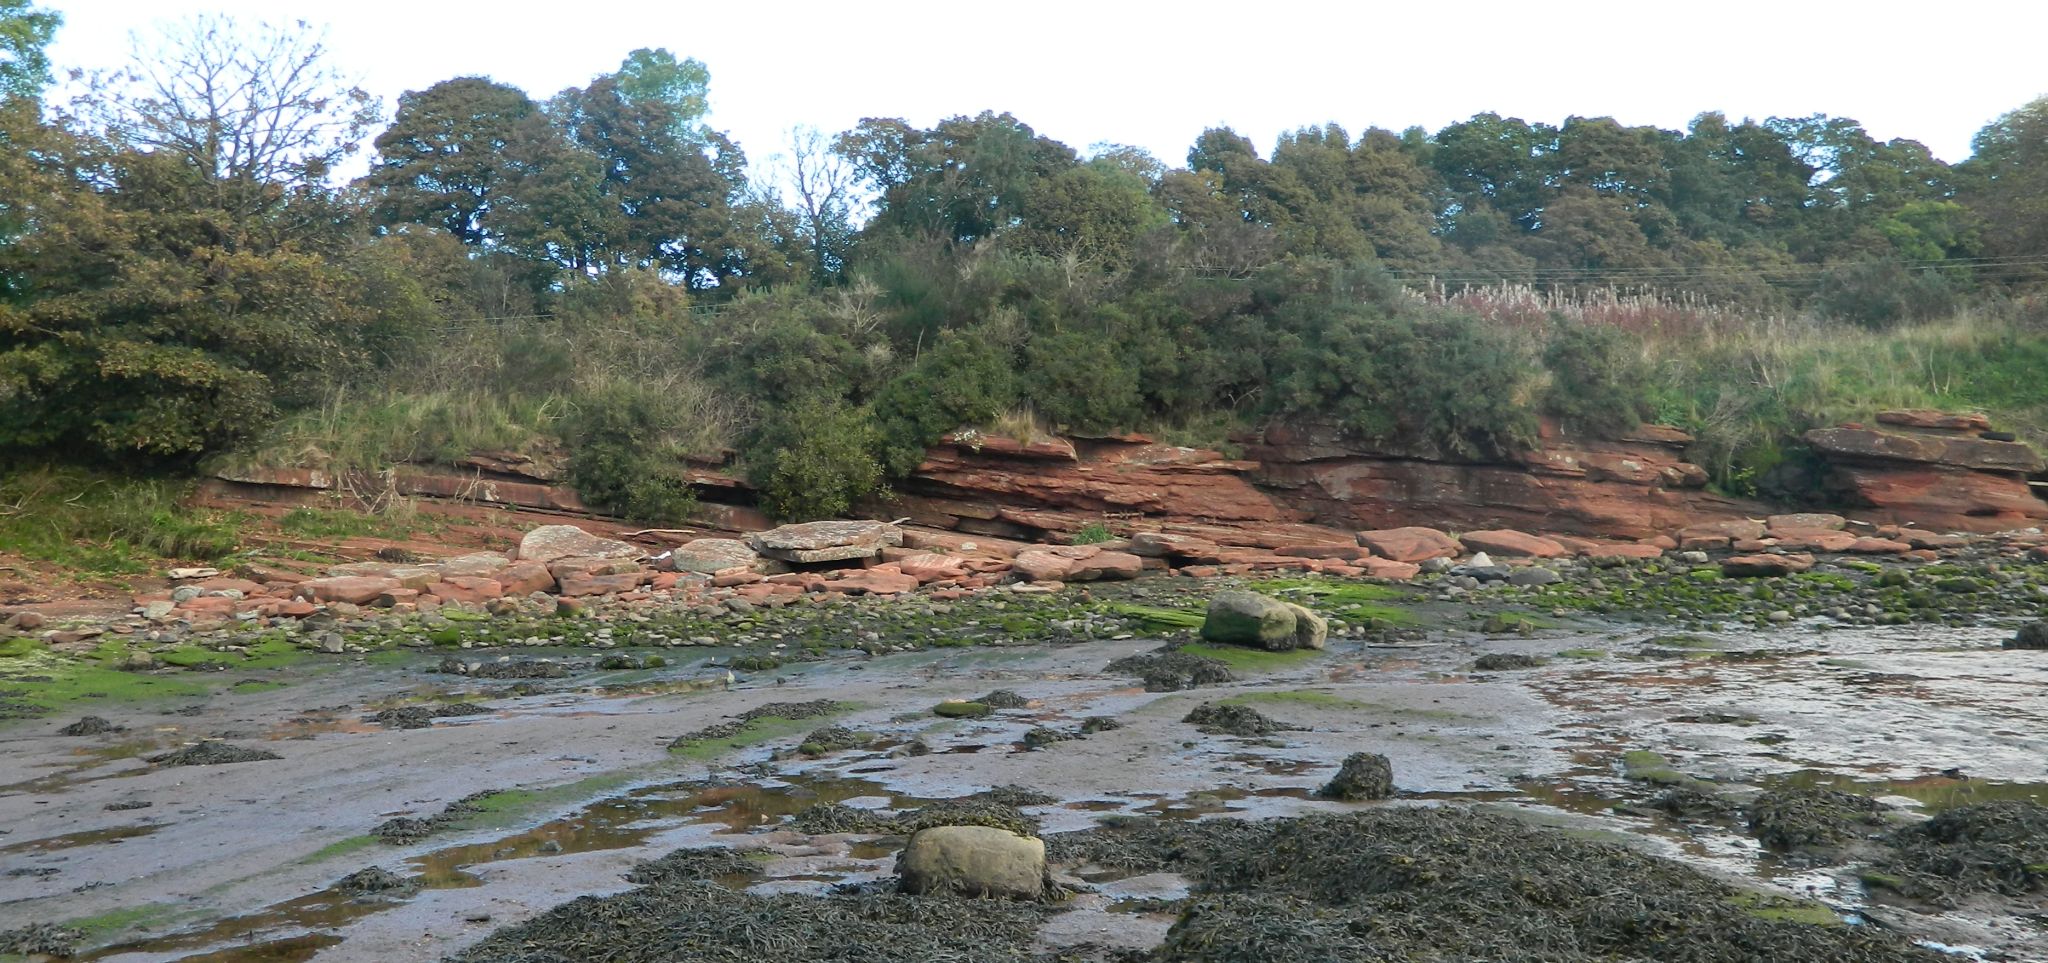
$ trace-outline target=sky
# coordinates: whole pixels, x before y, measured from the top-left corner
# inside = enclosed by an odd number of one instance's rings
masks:
[[[1267,152],[1284,130],[1333,121],[1356,133],[1371,126],[1436,128],[1485,110],[1555,124],[1574,114],[1681,130],[1700,111],[1718,110],[1734,118],[1826,114],[1856,118],[1878,139],[1916,138],[1949,162],[1968,157],[1971,138],[1986,122],[2048,92],[2048,62],[2037,50],[2048,29],[2048,3],[2006,0],[1942,5],[1795,0],[1718,2],[1378,3],[1361,0],[1148,3],[1048,0],[1029,3],[949,2],[564,3],[559,0],[37,0],[67,17],[49,53],[57,69],[117,66],[127,60],[132,33],[199,12],[223,12],[249,21],[305,21],[322,30],[338,64],[392,109],[398,94],[456,76],[485,75],[543,97],[615,69],[629,50],[650,45],[702,60],[710,68],[711,125],[734,136],[755,162],[782,149],[796,124],[836,133],[867,117],[900,117],[923,127],[951,115],[1003,110],[1079,150],[1102,141],[1137,145],[1176,166],[1204,128],[1230,125]]]

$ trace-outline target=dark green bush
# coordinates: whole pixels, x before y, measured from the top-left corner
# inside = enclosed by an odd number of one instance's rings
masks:
[[[921,462],[928,447],[946,433],[962,427],[988,423],[1015,403],[1016,381],[1012,356],[987,332],[971,330],[942,333],[936,346],[880,391],[873,406],[880,464],[889,476],[907,476]]]
[[[685,475],[681,454],[668,439],[679,425],[681,412],[665,398],[631,383],[617,383],[582,395],[564,422],[563,435],[570,446],[569,479],[581,497],[594,508],[635,520],[656,523],[676,523],[688,519],[697,505]]]
[[[762,508],[775,518],[796,521],[845,516],[857,500],[876,491],[882,481],[882,466],[873,455],[879,437],[867,411],[831,399],[812,397],[769,414],[746,453],[749,479],[761,493]]]
[[[1617,328],[1560,321],[1554,324],[1543,352],[1543,363],[1550,373],[1550,382],[1543,396],[1543,410],[1572,428],[1611,437],[1635,429],[1645,419],[1649,389],[1648,372],[1635,338]]]

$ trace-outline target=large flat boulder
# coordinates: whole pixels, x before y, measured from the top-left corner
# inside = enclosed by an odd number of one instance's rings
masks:
[[[847,521],[822,521],[787,525],[751,535],[748,542],[760,555],[792,563],[814,563],[872,558],[878,556],[883,548],[901,546],[903,539],[901,528],[879,521],[851,520]]]
[[[736,539],[714,538],[700,538],[684,544],[671,552],[671,563],[674,571],[709,575],[735,568],[754,570],[761,561],[761,556],[746,542]]]
[[[1467,549],[1504,557],[1554,558],[1568,554],[1567,549],[1558,541],[1513,530],[1498,529],[1469,532],[1459,536],[1459,540]]]
[[[1375,556],[1393,561],[1413,563],[1435,558],[1454,558],[1462,553],[1459,541],[1445,533],[1431,528],[1409,527],[1358,532],[1357,538],[1360,545],[1371,550]]]
[[[361,605],[371,604],[386,592],[404,587],[397,579],[370,576],[350,576],[346,575],[307,580],[294,586],[294,593],[301,598],[324,603],[340,602]]]
[[[516,560],[547,562],[566,557],[639,558],[643,553],[641,548],[630,543],[597,536],[571,525],[549,525],[540,527],[526,533],[516,551]]]
[[[942,826],[924,829],[911,836],[897,862],[901,891],[916,895],[951,895],[975,898],[1037,900],[1043,896],[1046,871],[1044,841],[997,828],[978,826]]]

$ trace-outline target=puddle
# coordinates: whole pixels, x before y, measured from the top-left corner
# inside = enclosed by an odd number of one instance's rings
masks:
[[[28,854],[37,855],[66,849],[101,844],[117,844],[125,840],[152,834],[160,830],[163,825],[147,825],[122,827],[74,833],[23,842],[0,847],[0,855]]]
[[[715,825],[720,833],[744,833],[770,826],[812,805],[869,797],[887,799],[892,809],[918,805],[924,800],[892,793],[870,779],[791,777],[775,785],[738,784],[707,786],[698,783],[649,786],[593,802],[574,813],[509,836],[441,848],[407,859],[401,875],[414,876],[424,890],[482,886],[484,882],[467,868],[507,860],[639,847],[655,836],[686,825]],[[382,897],[353,897],[330,888],[273,905],[255,913],[227,918],[201,929],[105,947],[78,957],[86,962],[129,953],[148,953],[161,958],[239,963],[302,960],[340,938],[301,932],[336,929],[397,904]],[[875,842],[855,845],[856,858],[892,856],[901,843]],[[179,957],[164,954],[221,947],[201,957]],[[294,932],[302,935],[251,942]],[[53,843],[71,837],[58,837],[36,843]],[[130,834],[155,831],[154,825]]]
[[[1960,806],[2001,801],[2023,801],[2048,805],[2048,783],[2021,783],[1999,782],[1940,775],[1932,775],[1916,779],[1879,781],[1861,780],[1825,770],[1807,769],[1769,777],[1761,781],[1768,787],[1825,788],[1880,797],[1904,797],[1912,800],[1929,814]]]

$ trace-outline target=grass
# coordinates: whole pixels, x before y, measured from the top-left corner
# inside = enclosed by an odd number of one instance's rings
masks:
[[[239,548],[244,517],[234,513],[187,509],[179,503],[190,493],[190,482],[162,479],[139,479],[69,468],[45,467],[7,473],[0,481],[0,550],[35,561],[50,562],[78,574],[99,576],[140,574],[160,568],[165,561],[207,562],[228,556]]]
[[[19,695],[8,697],[51,712],[82,704],[127,703],[198,696],[210,691],[207,682],[171,675],[134,673],[112,667],[128,654],[127,645],[108,641],[83,656],[63,656],[39,645],[34,651],[0,661],[0,689],[26,685]]]
[[[437,532],[445,528],[445,524],[411,510],[412,502],[394,502],[392,508],[377,513],[307,507],[295,508],[279,517],[276,523],[279,530],[287,534],[314,539],[339,539],[359,537],[373,537],[396,540]]]
[[[1645,355],[1654,371],[1651,405],[1657,419],[1687,429],[1699,439],[1690,459],[1703,464],[1725,488],[1746,493],[1762,473],[1792,457],[1792,443],[1805,429],[1848,421],[1865,421],[1888,407],[1987,411],[2000,426],[2038,445],[2048,441],[2048,383],[2038,376],[2048,365],[2048,336],[2021,323],[1969,311],[1952,318],[1876,331],[1840,324],[1772,319],[1725,326],[1682,338],[1646,340]]]
[[[327,845],[300,859],[299,863],[303,865],[311,865],[376,846],[379,841],[377,837],[364,834],[345,837]]]
[[[1352,624],[1394,626],[1412,625],[1421,621],[1414,613],[1392,603],[1410,601],[1415,597],[1407,591],[1376,583],[1348,582],[1302,578],[1266,580],[1251,583],[1248,587],[1254,591],[1285,597],[1299,597],[1308,607],[1328,616],[1333,616]]]
[[[1104,607],[1105,611],[1138,621],[1148,628],[1159,630],[1198,629],[1206,622],[1204,613],[1182,609],[1174,609],[1125,603],[1112,603]]]
[[[58,925],[79,931],[87,943],[101,942],[120,933],[161,927],[175,920],[192,915],[194,911],[189,908],[169,903],[148,903],[135,906],[122,907],[91,916],[67,920]]]
[[[682,746],[670,749],[670,755],[699,762],[708,762],[735,750],[788,737],[805,734],[856,708],[850,705],[842,705],[839,712],[800,720],[776,716],[763,717],[752,720],[738,733],[722,738],[694,740]]]

